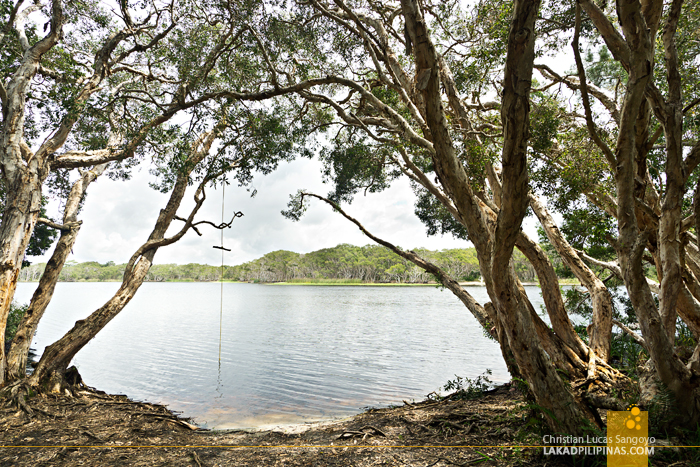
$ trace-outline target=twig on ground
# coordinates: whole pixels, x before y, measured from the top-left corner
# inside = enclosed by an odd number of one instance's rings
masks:
[[[203,467],[203,466],[196,451],[192,451],[191,454],[192,457],[198,467]]]

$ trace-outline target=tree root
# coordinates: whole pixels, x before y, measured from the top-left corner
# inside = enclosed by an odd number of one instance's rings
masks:
[[[47,417],[55,417],[55,415],[47,412],[36,407],[31,407],[29,401],[34,397],[40,394],[57,393],[63,394],[70,397],[76,397],[78,391],[87,387],[83,383],[77,368],[71,367],[61,374],[57,373],[53,373],[49,379],[41,384],[30,376],[13,382],[0,390],[0,399],[5,401],[0,403],[6,407],[15,407],[25,413],[30,419],[37,413],[41,414]]]
[[[22,379],[12,383],[4,388],[0,392],[0,397],[5,398],[4,407],[15,407],[19,410],[23,411],[31,419],[34,415],[34,411],[27,403],[27,399],[28,399],[37,393],[28,383],[26,379]]]

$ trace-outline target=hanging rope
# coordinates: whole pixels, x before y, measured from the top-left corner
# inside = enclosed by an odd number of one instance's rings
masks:
[[[231,228],[231,225],[235,219],[243,216],[243,212],[234,212],[232,219],[229,223],[224,223],[225,207],[225,184],[222,183],[222,205],[221,224],[217,226],[211,222],[203,221],[200,223],[207,223],[221,230],[221,236],[220,245],[212,247],[221,250],[220,284],[220,325],[219,348],[219,368],[221,363],[222,339],[223,307],[223,290],[224,268],[224,252],[232,250],[224,247],[224,235],[223,228]]]
[[[224,252],[225,250],[223,241],[224,233],[223,229],[221,229],[221,259],[220,282],[220,328],[219,351],[219,365],[221,361],[222,337],[222,331],[223,309],[223,286],[224,264]],[[222,184],[222,225],[224,222],[224,218],[225,190],[225,184]]]

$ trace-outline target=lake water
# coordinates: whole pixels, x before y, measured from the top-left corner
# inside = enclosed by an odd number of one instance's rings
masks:
[[[497,344],[484,336],[476,320],[450,292],[431,287],[332,286],[291,286],[225,283],[223,287],[223,313],[221,362],[219,358],[220,283],[145,283],[128,306],[73,359],[87,384],[110,393],[128,394],[132,399],[163,403],[209,428],[239,428],[296,423],[354,415],[366,407],[400,404],[402,400],[421,400],[456,375],[473,378],[491,368],[493,382],[506,382],[509,378]],[[118,289],[119,283],[60,283],[32,344],[38,353],[105,302]],[[36,284],[19,283],[15,300],[27,304]],[[537,310],[542,302],[538,287],[525,287]],[[469,286],[469,291],[481,304],[487,299],[485,288]]]

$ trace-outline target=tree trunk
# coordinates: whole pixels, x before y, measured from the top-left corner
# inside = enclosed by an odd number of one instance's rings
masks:
[[[23,258],[40,211],[41,201],[41,186],[47,175],[46,158],[34,155],[24,140],[26,100],[30,84],[38,69],[43,55],[51,49],[62,36],[63,13],[61,0],[53,0],[51,7],[51,15],[49,23],[50,29],[45,36],[30,46],[21,21],[6,26],[14,28],[19,36],[22,49],[22,58],[4,91],[2,102],[3,121],[0,127],[0,167],[7,191],[7,199],[0,227],[0,386],[4,383],[6,365],[4,336],[11,303],[14,296],[17,281]]]
[[[549,259],[539,246],[521,231],[515,246],[524,254],[536,270],[547,312],[554,332],[574,351],[582,358],[587,358],[589,349],[576,333],[566,311],[559,285],[558,277]]]
[[[462,163],[455,154],[440,97],[439,62],[417,2],[409,0],[401,0],[408,34],[415,45],[416,71],[428,77],[421,92],[424,97],[426,121],[429,126],[434,150],[433,159],[437,175],[454,204],[476,248],[484,280],[518,367],[525,378],[539,405],[544,408],[550,427],[572,434],[582,433],[582,415],[572,395],[557,374],[539,341],[526,301],[521,299],[514,270],[510,266],[511,255],[527,205],[527,171],[525,159],[529,120],[529,97],[535,36],[534,25],[539,5],[539,1],[526,1],[516,2],[510,31],[503,103],[504,137],[503,165],[504,169],[504,191],[508,197],[508,203],[499,210],[495,239],[489,229],[480,205],[472,191]]]
[[[41,186],[43,179],[35,172],[22,167],[16,171],[14,179],[6,178],[7,200],[0,228],[0,281],[0,386],[4,382],[6,367],[5,344],[5,331],[10,308],[14,295],[25,251],[27,247],[41,208]]]
[[[675,243],[679,243],[678,227],[680,218],[679,203],[682,190],[682,180],[677,179],[682,172],[680,155],[673,146],[677,144],[674,104],[667,107],[662,100],[654,102],[654,112],[668,116],[660,119],[668,136],[666,175],[668,187],[664,196],[659,232],[663,276],[660,293],[661,311],[657,309],[642,269],[642,255],[650,234],[639,230],[635,214],[636,202],[634,195],[635,171],[635,124],[642,100],[646,98],[647,85],[652,75],[653,49],[648,30],[640,11],[638,2],[619,2],[619,14],[623,30],[630,48],[629,75],[616,150],[617,163],[615,176],[618,194],[618,227],[620,234],[618,249],[621,267],[629,295],[638,316],[643,335],[651,354],[651,359],[660,379],[674,395],[683,423],[693,427],[700,418],[700,398],[697,379],[675,353],[674,340],[667,326],[672,316],[675,321],[676,305],[680,283],[680,264]],[[669,78],[669,88],[674,102],[674,80]],[[672,69],[674,65],[667,55],[667,66]],[[680,14],[680,3],[673,2],[679,10],[675,13]]]
[[[49,392],[60,392],[63,388],[65,371],[73,358],[77,353],[86,344],[129,303],[142,283],[151,265],[155,250],[151,250],[141,258],[133,269],[128,272],[128,277],[123,281],[122,285],[112,298],[101,307],[84,320],[77,321],[71,330],[66,333],[61,339],[46,347],[36,368],[29,381],[32,386],[47,384]]]
[[[60,237],[43,273],[26,312],[12,341],[7,357],[6,380],[10,381],[25,377],[28,354],[32,338],[43,315],[52,297],[62,269],[73,247],[80,229],[80,223],[77,219],[80,204],[90,183],[103,173],[108,164],[102,164],[94,169],[83,173],[80,178],[73,184],[64,209],[63,226]]]
[[[530,205],[538,218],[550,242],[554,247],[559,255],[588,291],[591,297],[593,309],[592,332],[589,338],[590,346],[600,359],[607,363],[610,355],[610,348],[612,337],[612,327],[613,307],[612,298],[606,286],[581,259],[576,252],[566,240],[559,230],[542,202],[532,194],[530,200]]]
[[[190,175],[207,154],[216,136],[216,129],[202,135],[193,145],[189,160],[183,161],[167,205],[160,213],[148,241],[133,254],[125,269],[122,284],[113,297],[86,319],[77,321],[72,329],[66,333],[63,337],[46,348],[29,381],[32,386],[47,385],[50,391],[59,391],[63,388],[65,371],[73,357],[128,304],[144,281],[150,269],[155,254],[161,246],[166,246],[179,240],[192,226],[194,217],[203,204],[205,197],[203,193],[204,185],[210,181],[212,177],[204,177],[195,194],[195,205],[181,230],[172,237],[165,238],[165,234],[176,215],[190,180]]]

